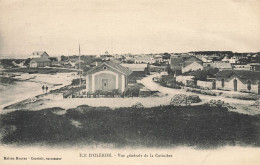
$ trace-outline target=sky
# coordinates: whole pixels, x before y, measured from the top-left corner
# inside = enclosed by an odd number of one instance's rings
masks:
[[[260,0],[154,0],[0,0],[0,56],[8,55],[9,57],[16,56],[27,57],[34,51],[46,51],[50,55],[67,55],[78,54],[78,46],[80,43],[82,54],[103,54],[106,50],[111,54],[134,53],[148,53],[171,52],[208,51],[212,50],[243,52],[251,52],[260,51]]]

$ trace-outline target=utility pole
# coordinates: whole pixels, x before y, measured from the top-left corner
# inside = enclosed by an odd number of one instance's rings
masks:
[[[81,66],[80,62],[81,64],[80,60],[81,61],[80,48],[80,43],[79,46],[79,67],[80,81],[80,88],[82,84],[81,79],[81,73],[82,75],[81,70]]]

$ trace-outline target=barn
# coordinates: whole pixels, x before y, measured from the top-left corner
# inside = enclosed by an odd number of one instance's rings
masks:
[[[115,90],[116,90],[120,93],[122,93],[127,89],[128,85],[128,76],[133,72],[127,68],[122,66],[119,64],[112,61],[107,61],[102,63],[85,73],[84,75],[86,78],[86,92],[93,93],[97,91],[108,92]]]

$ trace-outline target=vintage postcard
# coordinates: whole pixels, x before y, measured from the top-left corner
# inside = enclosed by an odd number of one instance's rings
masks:
[[[231,165],[260,165],[260,22],[260,0],[94,0],[0,0],[0,165],[77,164],[132,164],[143,165],[147,164],[200,165],[220,164]]]

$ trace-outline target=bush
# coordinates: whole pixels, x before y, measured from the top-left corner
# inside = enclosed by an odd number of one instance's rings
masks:
[[[142,103],[138,102],[131,107],[133,108],[143,108],[144,107]]]
[[[189,95],[187,99],[192,103],[197,103],[201,102],[201,98],[200,100],[199,96],[195,95],[190,95],[190,97]]]
[[[200,100],[199,96],[195,95],[192,95],[188,96],[184,94],[178,94],[174,96],[173,96],[171,100],[171,105],[188,105],[188,104],[201,102],[201,98]]]
[[[225,101],[219,100],[211,100],[207,103],[205,104],[211,107],[228,108],[226,109],[236,109],[236,107],[229,106],[231,105],[228,103],[223,102]]]
[[[225,108],[217,107],[211,107],[204,105],[189,107],[176,107],[170,106],[164,106],[148,108],[120,108],[112,109],[104,107],[97,107],[81,106],[67,110],[67,113],[57,115],[52,111],[62,111],[57,108],[53,109],[45,109],[37,111],[26,111],[20,110],[0,115],[1,127],[2,134],[1,143],[6,144],[26,146],[42,145],[51,146],[62,146],[66,145],[71,146],[84,145],[89,146],[110,145],[115,148],[120,147],[159,147],[188,146],[200,148],[220,147],[227,145],[250,145],[260,147],[259,126],[260,120],[259,116],[247,115],[229,111]],[[83,126],[79,128],[72,124],[71,120],[75,120]]]
[[[194,89],[188,89],[185,91],[190,92],[201,94],[213,96],[217,96],[218,94],[212,91],[208,90]]]
[[[258,96],[257,95],[252,93],[244,94],[233,94],[223,93],[222,96],[224,96],[228,98],[240,99],[243,100],[256,100],[260,97]]]

